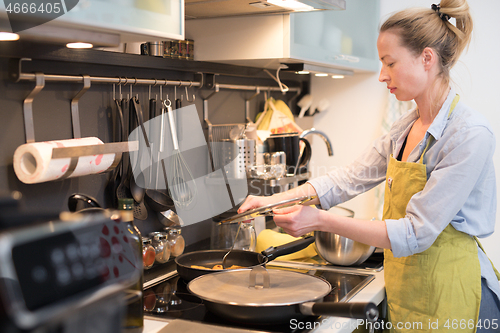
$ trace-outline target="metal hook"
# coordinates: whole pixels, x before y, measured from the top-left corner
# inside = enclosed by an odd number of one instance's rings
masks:
[[[82,75],[83,79],[84,86],[71,101],[71,113],[73,129],[73,138],[81,138],[80,120],[79,113],[79,109],[78,104],[79,100],[88,89],[90,88],[91,84],[91,80],[89,75]]]
[[[172,103],[170,99],[168,98],[168,94],[167,97],[165,100],[163,100],[162,104],[163,102],[164,107],[168,108],[171,107]],[[168,105],[167,103],[168,101]]]
[[[119,81],[118,85],[119,89],[119,96],[121,101],[122,99],[122,91],[121,89],[122,85],[121,87],[122,82],[121,84],[122,79],[123,78],[119,77]]]
[[[194,93],[191,101],[189,98],[188,89],[188,88],[186,85],[185,87],[186,101],[191,103],[194,102],[196,97]],[[192,87],[192,81],[190,81],[190,83],[189,87]]]
[[[23,105],[23,109],[25,130],[26,142],[31,143],[35,142],[34,132],[33,111],[32,105],[34,97],[44,88],[45,84],[45,78],[43,73],[37,72],[35,75],[35,83],[36,81],[35,87],[30,93],[24,100]]]
[[[250,111],[249,112],[250,106],[250,101],[254,98],[260,94],[260,87],[257,86],[256,88],[256,92],[250,97],[251,98],[245,99],[245,117],[247,121],[248,122],[252,122],[252,121],[249,115]]]

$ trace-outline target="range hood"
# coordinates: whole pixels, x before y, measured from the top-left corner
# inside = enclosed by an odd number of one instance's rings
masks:
[[[346,0],[255,0],[185,0],[185,19],[196,19],[250,15],[275,14],[289,13],[296,11],[329,10],[346,10]],[[287,2],[292,2],[291,6],[286,5]],[[294,3],[301,7],[293,7]]]

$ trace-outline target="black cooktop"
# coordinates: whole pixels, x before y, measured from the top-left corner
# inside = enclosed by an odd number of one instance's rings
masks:
[[[250,330],[269,332],[305,332],[307,327],[315,327],[314,325],[321,321],[322,317],[314,317],[300,318],[300,325],[289,323],[274,323],[271,325],[257,325],[250,323],[245,323],[233,322],[225,318],[222,318],[208,311],[204,305],[202,300],[188,292],[187,287],[187,283],[177,275],[167,280],[149,288],[144,291],[145,303],[145,316],[159,317],[170,320],[177,319],[182,319],[191,321],[219,326],[239,328]],[[371,274],[338,272],[333,270],[318,268],[305,273],[320,277],[328,281],[332,287],[332,291],[324,299],[324,301],[333,302],[345,302],[349,300],[360,290],[365,286],[375,277]]]

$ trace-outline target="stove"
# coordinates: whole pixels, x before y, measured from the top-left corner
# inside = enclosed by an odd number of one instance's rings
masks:
[[[207,324],[219,327],[238,329],[248,332],[256,331],[263,332],[305,332],[309,330],[299,329],[289,323],[268,325],[256,325],[249,323],[244,324],[230,321],[213,314],[206,309],[202,300],[190,293],[187,288],[187,283],[174,272],[167,279],[149,287],[144,291],[145,303],[145,316],[168,321],[179,319],[186,321],[184,322]],[[265,266],[269,269],[282,269],[293,270],[323,278],[331,284],[333,290],[323,300],[330,302],[347,302],[375,278],[370,269],[356,268],[352,271],[319,264],[282,262],[274,260]],[[313,324],[321,321],[322,317],[309,317],[299,320],[305,324],[300,327],[317,327]]]

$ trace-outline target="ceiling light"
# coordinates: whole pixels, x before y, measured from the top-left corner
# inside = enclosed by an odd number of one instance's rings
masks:
[[[67,48],[80,49],[92,48],[94,46],[90,43],[79,42],[75,42],[73,43],[67,43],[66,46]]]
[[[320,77],[325,77],[329,75],[326,73],[316,73],[315,76]]]
[[[297,71],[296,74],[305,75],[306,74],[310,74],[310,72],[308,71]]]
[[[314,7],[305,4],[295,0],[267,0],[267,2],[273,4],[273,5],[285,8],[295,11],[311,11],[315,9]]]
[[[340,75],[336,74],[338,75],[332,75],[332,78],[335,79],[343,79],[344,77],[344,75]]]
[[[15,41],[19,39],[19,35],[15,33],[5,32],[0,32],[0,41]]]

